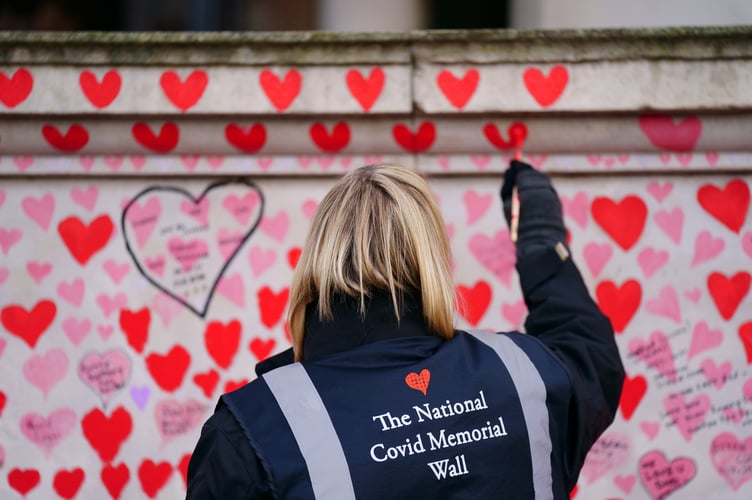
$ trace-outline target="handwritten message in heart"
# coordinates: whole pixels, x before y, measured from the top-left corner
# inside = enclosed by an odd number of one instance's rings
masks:
[[[172,187],[151,187],[137,194],[123,209],[122,228],[128,251],[139,270],[152,284],[174,298],[199,316],[205,316],[216,287],[233,258],[255,230],[261,220],[264,204],[262,192],[251,182],[234,181],[212,184],[196,197],[183,189]]]
[[[78,368],[79,377],[99,395],[104,405],[107,406],[111,397],[118,391],[124,388],[130,375],[131,367],[130,359],[123,350],[113,350],[100,355],[96,353],[89,354],[80,361]]]

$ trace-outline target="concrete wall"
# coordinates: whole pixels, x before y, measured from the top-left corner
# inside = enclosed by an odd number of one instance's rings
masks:
[[[185,467],[201,427],[221,393],[253,377],[253,363],[289,346],[284,324],[290,277],[314,207],[337,176],[358,165],[387,159],[407,164],[428,174],[446,220],[454,251],[457,290],[471,306],[458,313],[457,326],[508,330],[523,326],[525,312],[514,269],[514,254],[497,197],[505,164],[518,146],[530,163],[552,174],[562,199],[574,256],[591,291],[614,324],[629,377],[615,423],[589,455],[575,498],[658,498],[677,490],[676,497],[746,498],[752,494],[749,439],[752,426],[752,329],[750,184],[752,177],[752,49],[749,28],[639,31],[418,33],[409,34],[233,34],[65,35],[7,33],[0,35],[0,428],[0,497],[175,498],[183,495]]]

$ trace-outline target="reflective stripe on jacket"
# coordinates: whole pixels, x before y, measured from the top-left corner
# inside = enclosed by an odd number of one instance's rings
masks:
[[[537,338],[517,333],[458,332],[452,340],[423,336],[379,341],[311,362],[297,363],[272,370],[255,381],[223,397],[265,469],[273,493],[279,498],[351,499],[356,498],[568,498],[562,462],[572,390],[571,379],[563,364]]]

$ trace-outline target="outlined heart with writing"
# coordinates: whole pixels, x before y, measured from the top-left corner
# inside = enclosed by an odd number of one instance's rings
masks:
[[[405,378],[405,381],[408,386],[413,389],[423,393],[425,397],[426,396],[431,376],[429,369],[423,369],[419,374],[414,372],[409,373]]]
[[[121,223],[127,250],[142,275],[151,283],[201,317],[205,317],[218,283],[234,258],[259,225],[264,209],[263,192],[252,182],[241,179],[211,184],[197,197],[178,187],[152,186],[138,193],[124,208]],[[161,206],[159,211],[145,211],[141,208],[150,204]],[[151,226],[146,236],[143,230],[146,225]]]

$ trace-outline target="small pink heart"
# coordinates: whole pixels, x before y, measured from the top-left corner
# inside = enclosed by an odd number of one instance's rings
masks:
[[[471,225],[480,220],[489,208],[493,200],[493,197],[490,193],[482,195],[473,190],[467,190],[463,196],[463,201],[466,209],[467,217],[467,224]]]
[[[142,169],[146,162],[146,160],[145,156],[141,155],[137,155],[135,156],[130,156],[129,158],[134,168],[134,170],[139,171]]]
[[[742,235],[742,248],[745,253],[752,259],[752,230],[749,230]]]
[[[490,163],[491,159],[490,155],[486,154],[487,155],[471,155],[470,160],[475,164],[478,169],[482,170]]]
[[[696,265],[712,259],[721,253],[725,247],[725,241],[721,238],[714,238],[709,231],[703,230],[698,235],[695,241],[694,250],[694,255],[691,264],[692,267]]]
[[[103,265],[105,271],[115,284],[119,284],[128,272],[130,267],[127,262],[121,263],[119,264],[112,259],[108,259]]]
[[[662,184],[658,182],[654,181],[647,184],[647,189],[648,193],[652,195],[659,203],[663,201],[671,192],[673,188],[673,184],[670,182],[666,182]]]
[[[592,242],[586,245],[584,249],[584,254],[585,262],[594,278],[598,276],[613,255],[613,249],[608,243],[600,244]]]
[[[622,490],[625,494],[629,494],[632,490],[636,481],[636,475],[626,475],[628,476],[617,475],[614,479],[614,484]]]
[[[4,283],[7,279],[9,275],[9,272],[8,268],[6,268],[2,267],[1,269],[0,267],[0,284]]]
[[[437,158],[437,161],[441,168],[445,170],[449,169],[450,165],[449,158],[445,156],[441,156]]]
[[[656,213],[654,217],[656,223],[671,240],[680,245],[684,220],[684,214],[681,208],[676,208],[671,211],[661,210]]]
[[[281,243],[285,240],[289,225],[289,219],[287,213],[282,210],[272,217],[262,217],[260,224],[260,229],[275,240]]]
[[[589,209],[589,202],[587,194],[583,191],[580,192],[576,193],[572,199],[570,199],[565,196],[560,196],[563,213],[574,220],[581,228],[586,228]]]
[[[38,446],[45,452],[45,456],[49,457],[50,453],[57,445],[61,441],[71,432],[75,429],[78,422],[78,418],[73,410],[69,408],[63,408],[54,411],[46,417],[33,412],[23,416],[20,423],[20,427],[23,434],[33,443]]]
[[[527,308],[523,299],[511,304],[506,303],[502,304],[502,316],[511,324],[513,328],[517,328],[521,325],[527,311]]]
[[[717,389],[721,389],[730,378],[732,369],[731,362],[727,361],[718,366],[712,359],[706,359],[701,364],[701,369],[708,381],[714,385]]]
[[[721,329],[710,330],[706,322],[705,321],[701,321],[695,326],[690,344],[688,355],[688,359],[689,359],[698,354],[721,344],[723,337],[723,333]]]
[[[224,156],[207,156],[206,158],[207,162],[212,170],[216,170],[222,166],[224,160]]]
[[[695,303],[696,303],[700,300],[701,296],[701,290],[698,288],[693,288],[695,289],[688,290],[684,292],[684,296],[691,301]]]
[[[245,286],[242,277],[239,273],[234,273],[230,275],[223,276],[217,284],[217,292],[241,308],[245,306]]]
[[[257,246],[253,246],[249,252],[249,263],[254,276],[254,277],[258,277],[266,270],[273,265],[276,260],[277,256],[276,252],[273,249],[265,250]]]
[[[199,155],[181,155],[181,161],[188,171],[193,171],[198,163],[199,159]]]
[[[45,277],[52,271],[52,265],[49,263],[44,263],[33,261],[27,263],[27,269],[28,273],[37,284],[40,284]]]
[[[25,379],[43,392],[45,399],[53,387],[63,380],[68,367],[68,357],[64,350],[60,349],[53,349],[42,355],[33,355],[23,364],[23,374]]]
[[[114,331],[114,327],[111,325],[98,325],[97,327],[97,331],[99,335],[102,340],[107,341]]]
[[[742,421],[742,420],[746,415],[746,411],[742,408],[734,408],[726,407],[723,412],[727,420],[735,424],[737,424]]]
[[[89,211],[93,210],[98,197],[98,189],[94,186],[89,186],[85,191],[75,187],[71,191],[71,199],[76,203]]]
[[[679,162],[682,166],[686,166],[690,163],[691,163],[693,156],[691,153],[676,153],[676,157]]]
[[[75,279],[69,283],[64,281],[59,283],[57,287],[57,292],[60,297],[75,306],[80,307],[84,293],[85,284],[83,280],[79,278],[80,279]]]
[[[259,157],[256,161],[259,168],[263,171],[267,171],[272,165],[274,161],[274,157]]]
[[[80,321],[72,317],[68,317],[63,321],[62,326],[64,332],[74,346],[78,346],[85,337],[89,334],[91,327],[91,323],[87,318]]]
[[[318,202],[314,200],[306,200],[302,206],[302,211],[305,217],[309,220],[311,220],[314,214],[318,207]]]
[[[681,313],[677,293],[673,286],[667,285],[660,289],[659,296],[646,302],[646,310],[653,314],[669,318],[677,323],[681,323]]]
[[[638,263],[646,278],[650,278],[656,272],[668,262],[668,252],[664,251],[656,250],[650,247],[647,247],[639,253],[637,258]]]
[[[81,166],[85,172],[89,172],[92,168],[95,160],[96,159],[92,156],[83,155],[79,157],[79,162]]]
[[[117,171],[121,166],[123,162],[123,156],[104,156],[103,161],[108,168],[113,171]]]
[[[655,438],[659,432],[660,428],[660,424],[657,422],[646,422],[641,422],[640,427],[644,434],[651,440]]]
[[[29,168],[34,162],[34,158],[30,156],[13,156],[13,161],[20,172],[23,172]]]
[[[112,296],[102,293],[97,296],[95,300],[97,304],[104,313],[105,317],[109,317],[114,311],[122,309],[127,306],[127,296],[123,293],[117,293]]]

